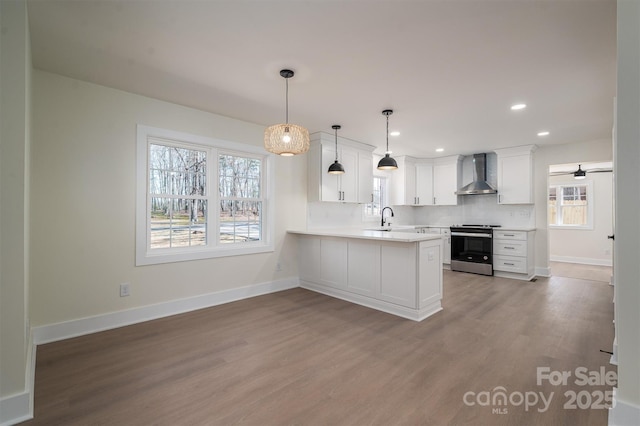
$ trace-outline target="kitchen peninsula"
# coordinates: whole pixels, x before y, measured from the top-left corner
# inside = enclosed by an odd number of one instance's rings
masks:
[[[367,230],[346,229],[322,230],[289,230],[290,234],[297,234],[298,244],[300,286],[304,288],[413,320],[420,321],[441,310],[442,288],[442,262],[443,258],[442,239],[440,235]]]

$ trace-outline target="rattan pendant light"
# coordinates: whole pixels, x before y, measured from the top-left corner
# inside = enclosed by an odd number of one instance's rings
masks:
[[[283,156],[291,156],[304,153],[309,150],[310,144],[309,132],[305,127],[288,123],[288,79],[294,76],[293,70],[283,69],[279,73],[285,79],[286,85],[286,119],[284,124],[278,124],[270,126],[265,130],[264,137],[264,146],[267,151]]]
[[[386,116],[386,152],[384,157],[380,160],[378,164],[377,169],[382,170],[394,170],[398,168],[396,160],[390,157],[389,144],[389,115],[393,114],[393,110],[385,110],[381,113]]]
[[[332,127],[335,132],[335,159],[334,163],[329,166],[328,171],[329,174],[344,174],[345,170],[342,164],[339,163],[338,158],[338,147],[337,143],[338,139],[337,132],[341,127],[340,125],[333,125]]]

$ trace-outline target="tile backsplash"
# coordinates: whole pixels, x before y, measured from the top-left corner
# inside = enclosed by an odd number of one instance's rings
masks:
[[[390,220],[392,224],[401,225],[419,225],[450,226],[456,224],[487,224],[528,228],[535,228],[535,212],[534,205],[498,205],[496,193],[485,195],[471,195],[458,197],[459,204],[455,206],[425,206],[421,207],[403,206],[393,206],[395,217]],[[360,228],[379,226],[379,217],[365,217],[363,213],[363,205],[346,203],[314,202],[308,204],[308,215],[307,226],[312,229],[325,228],[341,228],[345,227]]]

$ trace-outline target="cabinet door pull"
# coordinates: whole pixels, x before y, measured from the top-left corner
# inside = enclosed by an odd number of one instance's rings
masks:
[[[371,201],[373,204],[374,200],[374,196],[375,195],[371,194]]]
[[[512,234],[502,234],[505,236],[513,237],[516,235]]]
[[[515,250],[515,248],[513,247],[507,246],[503,247],[506,249]]]
[[[417,203],[415,204],[420,204],[420,199],[421,198],[417,197]]]
[[[512,263],[504,262],[505,265],[514,266],[516,266]]]
[[[436,205],[436,197],[433,197],[433,204]]]

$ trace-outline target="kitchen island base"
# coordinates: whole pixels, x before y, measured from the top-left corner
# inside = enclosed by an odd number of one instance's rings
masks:
[[[394,240],[388,233],[381,239],[372,238],[369,232],[367,239],[350,236],[316,235],[300,232],[295,232],[300,234],[298,240],[300,286],[304,288],[354,303],[416,321],[420,321],[442,310],[442,239],[438,236],[422,236],[409,241],[405,238]]]

